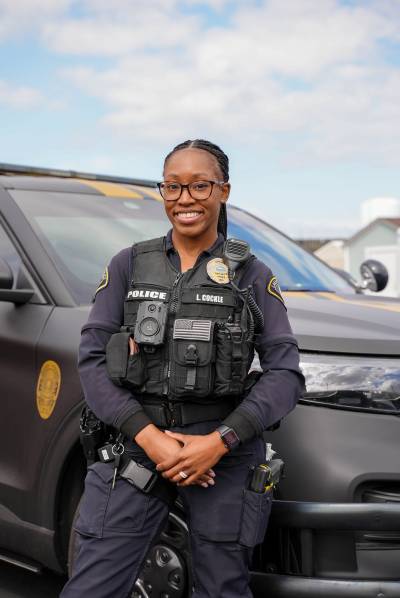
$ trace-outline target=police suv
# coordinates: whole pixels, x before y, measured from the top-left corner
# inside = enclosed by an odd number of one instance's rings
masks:
[[[301,352],[301,361],[308,388],[296,409],[265,437],[285,463],[285,474],[276,491],[270,525],[264,543],[255,549],[252,567],[252,585],[255,596],[286,597],[339,596],[345,597],[384,596],[400,597],[400,301],[362,293],[362,289],[312,256],[270,225],[233,205],[228,211],[229,235],[249,242],[251,249],[278,277]],[[44,566],[60,573],[68,569],[68,546],[74,546],[73,519],[81,495],[86,465],[78,435],[83,398],[76,367],[80,330],[87,319],[91,301],[106,263],[124,246],[164,234],[169,226],[154,182],[12,166],[0,164],[0,394],[2,405],[0,424],[0,558],[39,572]],[[165,528],[150,551],[134,590],[135,597],[164,596],[187,598],[191,590],[190,558],[185,517],[178,502]],[[380,289],[384,276],[375,262],[364,265],[369,287]]]

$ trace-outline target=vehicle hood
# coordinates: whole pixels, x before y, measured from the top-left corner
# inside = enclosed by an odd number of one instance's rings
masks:
[[[302,350],[310,351],[375,355],[400,355],[400,301],[396,299],[361,294],[343,295],[326,292],[286,292],[284,295],[290,321],[295,335]]]

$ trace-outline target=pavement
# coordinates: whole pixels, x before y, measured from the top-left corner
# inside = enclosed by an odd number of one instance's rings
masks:
[[[66,581],[66,578],[45,570],[42,574],[36,574],[8,564],[0,562],[0,598],[58,598],[62,588]]]

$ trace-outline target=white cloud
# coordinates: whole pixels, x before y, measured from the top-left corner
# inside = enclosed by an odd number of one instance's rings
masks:
[[[34,108],[40,105],[44,102],[44,98],[42,94],[39,90],[30,87],[24,86],[15,87],[4,81],[0,81],[0,103],[8,107],[20,109],[27,109]]]
[[[136,142],[175,140],[201,135],[219,139],[243,139],[279,150],[287,162],[337,161],[363,157],[388,164],[400,164],[400,68],[385,62],[384,44],[399,42],[400,3],[396,0],[369,0],[345,5],[336,0],[291,0],[238,1],[226,26],[211,26],[195,8],[204,4],[216,12],[233,3],[223,0],[186,0],[182,2],[175,0],[82,0],[75,4],[70,0],[24,0],[0,0],[0,11],[10,20],[21,17],[25,23],[30,18],[40,32],[40,38],[50,51],[81,58],[81,65],[62,69],[62,75],[80,90],[102,102],[104,107],[101,124],[113,135],[126,139],[134,137]],[[92,57],[107,58],[107,62],[92,63]],[[79,14],[68,11],[69,6],[79,6]],[[182,11],[182,6],[193,10]]]
[[[198,30],[198,18],[188,15],[177,18],[176,9],[173,2],[167,3],[162,0],[154,0],[147,2],[111,2],[105,3],[101,0],[97,3],[90,1],[84,3],[87,8],[85,17],[78,19],[54,19],[43,24],[41,34],[44,42],[52,51],[80,55],[109,56],[127,56],[140,49],[159,49],[163,50],[183,44],[190,44],[191,37],[195,35]]]
[[[80,88],[104,101],[107,113],[102,122],[116,134],[126,136],[134,134],[139,140],[188,137],[193,135],[234,136],[244,135],[254,141],[283,135],[279,143],[290,160],[346,158],[360,153],[378,156],[384,160],[400,155],[399,82],[399,69],[382,65],[380,39],[396,39],[396,4],[389,2],[362,3],[356,7],[342,6],[333,0],[295,0],[265,2],[260,6],[241,2],[229,27],[203,28],[198,17],[178,16],[176,4],[155,0],[150,4],[138,3],[134,12],[123,2],[123,9],[113,16],[107,3],[87,2],[90,21],[61,21],[44,29],[44,39],[56,50],[81,54],[115,55],[117,59],[110,69],[79,68],[66,70],[65,75]],[[284,137],[296,133],[302,133],[301,146],[289,152]]]
[[[28,32],[33,33],[49,18],[63,15],[68,7],[72,4],[72,0],[0,0],[0,41],[11,39],[15,40],[22,37]]]

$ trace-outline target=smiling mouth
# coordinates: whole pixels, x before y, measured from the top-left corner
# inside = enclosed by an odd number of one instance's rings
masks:
[[[182,212],[176,212],[175,214],[175,218],[181,222],[186,222],[188,223],[198,219],[202,214],[202,212],[196,211],[184,211],[186,212],[180,211]]]

